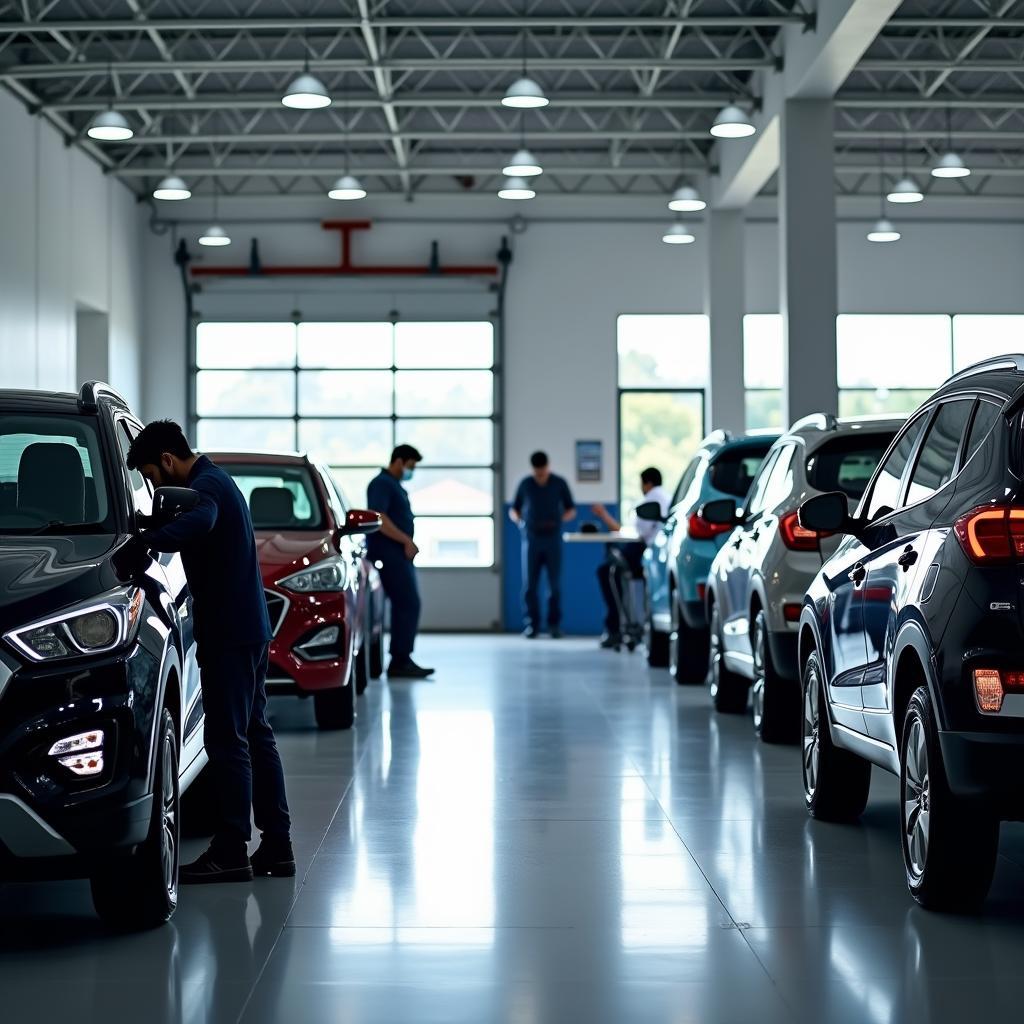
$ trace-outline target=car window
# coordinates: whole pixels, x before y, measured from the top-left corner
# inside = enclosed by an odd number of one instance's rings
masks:
[[[974,399],[948,401],[940,406],[922,446],[910,480],[906,503],[913,504],[925,499],[947,483],[953,476],[959,449],[973,409]]]
[[[964,458],[964,464],[972,457],[985,439],[1000,415],[1000,407],[994,403],[982,400],[979,403],[971,426]]]
[[[121,420],[116,427],[116,434],[121,457],[128,476],[133,504],[136,512],[149,516],[152,512],[152,491],[148,482],[138,469],[131,469],[127,468],[128,454],[131,443],[136,435],[125,422]]]
[[[929,414],[925,413],[919,416],[908,426],[878,472],[871,493],[867,508],[866,517],[869,522],[898,508],[904,471],[925,426],[929,419]]]
[[[765,456],[771,447],[771,442],[766,442],[763,450],[746,448],[723,451],[712,463],[710,471],[712,485],[718,490],[740,499],[745,498]]]
[[[763,462],[752,483],[750,489],[749,499],[746,503],[745,510],[747,517],[758,514],[764,510],[764,499],[770,477],[778,456],[779,452],[772,452]]]
[[[791,495],[793,488],[793,477],[792,468],[796,445],[788,444],[780,449],[766,484],[763,500],[765,510],[771,511],[784,502]]]
[[[833,438],[820,446],[807,458],[807,482],[816,490],[823,492],[842,491],[850,498],[860,500],[879,462],[895,436],[895,430],[883,433],[865,434],[857,431],[851,435]]]
[[[700,456],[694,457],[686,468],[679,482],[672,500],[670,507],[674,507],[680,502],[690,489],[695,479],[702,460]]]
[[[326,468],[320,467],[320,474],[325,484],[329,500],[334,508],[336,517],[339,523],[344,521],[348,510],[351,506],[332,474]]]
[[[249,505],[254,530],[322,530],[324,523],[323,511],[308,468],[300,465],[248,464],[235,464],[221,463],[222,468],[231,475]]]

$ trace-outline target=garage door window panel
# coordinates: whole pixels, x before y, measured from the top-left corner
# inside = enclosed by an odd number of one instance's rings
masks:
[[[395,366],[400,369],[491,369],[494,361],[493,325],[487,322],[401,322],[395,325]]]
[[[290,368],[294,365],[296,350],[296,328],[292,323],[202,322],[198,325],[196,334],[197,356],[196,366],[202,369],[221,369]]]
[[[390,369],[393,364],[393,327],[390,323],[324,322],[303,322],[298,325],[298,365],[300,369]]]
[[[269,416],[293,416],[295,412],[295,379],[292,371],[264,370],[204,370],[197,373],[196,400],[197,413],[201,416],[250,416],[255,409]]]
[[[294,451],[297,446],[294,419],[266,419],[248,418],[228,419],[204,418],[199,421],[197,429],[197,445],[200,451],[266,450],[277,451]]]
[[[493,411],[493,377],[490,371],[399,371],[395,375],[395,411],[398,416],[490,416]]]
[[[326,417],[331,416],[348,417],[365,416],[390,417],[392,404],[392,373],[386,370],[323,370],[319,371],[299,371],[299,415],[303,417]]]

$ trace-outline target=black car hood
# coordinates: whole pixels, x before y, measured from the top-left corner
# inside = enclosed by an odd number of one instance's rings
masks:
[[[0,536],[0,630],[21,625],[64,607],[90,598],[120,585],[123,581],[112,563],[113,555],[121,545],[115,535],[98,535],[25,537],[6,535]]]

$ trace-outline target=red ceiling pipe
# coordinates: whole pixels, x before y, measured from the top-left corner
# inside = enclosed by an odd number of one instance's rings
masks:
[[[280,276],[497,276],[498,268],[494,264],[474,265],[356,265],[351,260],[351,237],[354,231],[368,230],[373,226],[371,221],[341,221],[334,220],[321,222],[323,230],[337,230],[340,235],[340,262],[333,265],[282,265],[262,266],[255,274],[250,266],[191,266],[193,276],[217,277]]]

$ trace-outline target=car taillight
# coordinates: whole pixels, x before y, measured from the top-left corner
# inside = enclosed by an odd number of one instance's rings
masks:
[[[687,526],[688,535],[695,540],[707,540],[735,529],[735,524],[720,524],[712,523],[696,512],[689,516]]]
[[[1015,508],[1003,506],[986,506],[972,510],[961,517],[954,523],[954,531],[966,555],[977,564],[1007,563],[1017,559],[1024,559],[1024,508]]]
[[[801,603],[792,603],[788,602],[783,604],[783,615],[786,622],[792,623],[800,621],[802,609]]]
[[[779,521],[780,534],[784,544],[788,549],[800,551],[818,551],[820,538],[828,535],[803,527],[798,520],[798,512],[794,511],[782,516]]]
[[[982,712],[997,713],[1001,710],[1005,693],[1024,693],[1024,672],[1012,672],[993,669],[974,669],[973,674],[974,686],[978,707]]]

